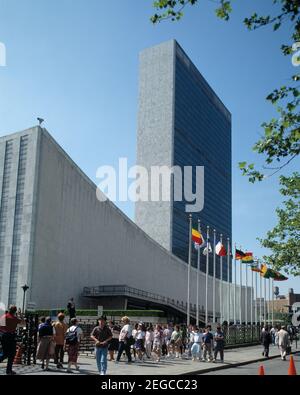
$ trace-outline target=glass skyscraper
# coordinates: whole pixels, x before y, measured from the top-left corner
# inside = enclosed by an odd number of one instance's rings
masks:
[[[175,40],[172,40],[141,52],[140,60],[140,84],[137,164],[149,168],[155,165],[180,166],[183,170],[183,166],[204,166],[205,171],[204,182],[204,210],[193,215],[193,227],[197,228],[197,219],[201,220],[202,231],[206,240],[206,227],[210,226],[210,241],[213,242],[213,228],[217,231],[217,243],[223,234],[223,244],[227,245],[227,237],[231,240],[232,230],[232,189],[231,114],[224,105],[183,50]],[[188,261],[188,241],[189,237],[188,214],[185,209],[187,201],[173,201],[172,195],[169,202],[136,202],[136,223],[161,245],[186,262]],[[227,280],[227,257],[223,261],[223,279]],[[206,259],[201,253],[201,270],[206,271]],[[220,277],[220,264],[217,258],[217,277]],[[211,253],[209,272],[213,273],[212,255]],[[196,253],[194,249],[192,263],[196,267]],[[195,170],[193,176],[193,190],[195,190]]]

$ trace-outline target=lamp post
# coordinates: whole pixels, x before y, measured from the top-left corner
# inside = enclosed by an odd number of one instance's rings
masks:
[[[29,288],[29,286],[25,284],[26,285],[22,286],[23,292],[24,292],[23,297],[23,305],[22,312],[24,315],[25,311],[25,299],[26,293]]]

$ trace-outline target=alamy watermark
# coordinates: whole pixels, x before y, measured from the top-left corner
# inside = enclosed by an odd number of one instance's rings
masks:
[[[4,43],[0,42],[0,67],[5,67],[6,65],[6,47]]]
[[[300,66],[300,42],[297,42],[293,44],[292,48],[293,52],[295,52],[292,57],[292,62],[293,66],[297,67]]]
[[[136,202],[185,202],[185,211],[188,213],[194,213],[202,211],[204,207],[204,166],[175,166],[171,167],[167,166],[151,166],[149,169],[142,166],[135,166],[128,168],[128,162],[127,158],[120,158],[118,170],[111,166],[102,166],[97,169],[96,177],[100,180],[96,192],[98,200],[102,202],[107,200],[123,202],[129,201]]]

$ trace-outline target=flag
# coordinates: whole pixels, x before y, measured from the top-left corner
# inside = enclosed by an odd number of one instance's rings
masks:
[[[207,253],[212,253],[212,249],[211,244],[209,241],[206,243],[206,246],[203,251],[203,255],[205,255],[206,257]]]
[[[261,267],[261,276],[266,279],[268,279],[272,277],[271,274],[271,269],[268,268],[266,264],[263,264]]]
[[[215,250],[216,255],[221,256],[222,256],[222,257],[227,255],[227,253],[226,249],[222,243],[220,242],[216,245]]]
[[[242,260],[246,255],[243,251],[236,249],[235,259],[238,260]]]
[[[276,275],[275,276],[273,279],[275,280],[273,281],[287,281],[288,279],[288,278],[284,276],[284,275],[279,272],[275,272]]]
[[[192,229],[192,239],[195,244],[195,248],[198,248],[202,246],[205,242],[203,237],[201,233],[198,231],[194,229]],[[196,246],[197,244],[197,247]]]
[[[250,264],[254,263],[253,253],[251,252],[246,252],[244,257],[242,259],[242,263]]]
[[[289,279],[287,278],[279,272],[276,271],[267,267],[267,265],[262,265],[261,272],[262,277],[266,278],[267,279],[272,279],[275,281],[285,281]]]
[[[251,264],[251,269],[253,272],[262,273],[262,272],[258,265],[256,264],[252,265]]]

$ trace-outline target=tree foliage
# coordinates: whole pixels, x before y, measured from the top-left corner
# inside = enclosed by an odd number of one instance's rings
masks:
[[[276,269],[284,269],[286,273],[290,273],[299,276],[300,274],[300,212],[300,173],[294,173],[291,177],[280,176],[280,182],[282,187],[280,191],[283,196],[287,198],[283,203],[283,207],[277,209],[278,223],[273,230],[269,231],[265,239],[260,240],[263,247],[269,248],[272,252],[269,256],[265,257],[266,261]]]

